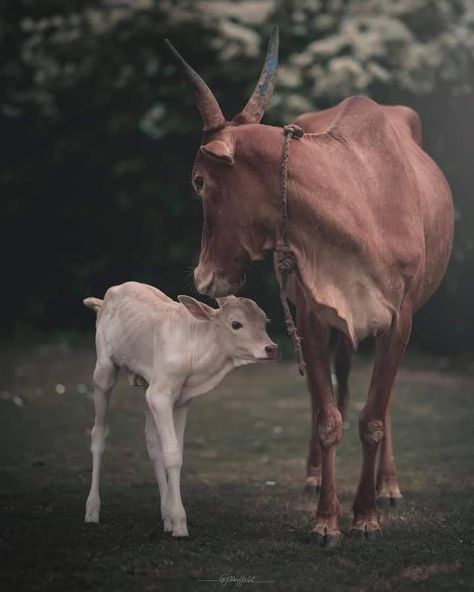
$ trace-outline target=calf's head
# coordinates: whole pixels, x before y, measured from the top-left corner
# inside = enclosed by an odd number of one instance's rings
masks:
[[[259,124],[274,88],[278,59],[278,30],[276,27],[271,38],[262,72],[256,87],[244,110],[230,121],[226,120],[213,93],[199,75],[189,66],[172,46],[168,43],[178,65],[192,86],[195,101],[203,121],[203,139],[193,167],[192,183],[203,204],[203,229],[199,263],[194,272],[195,283],[199,292],[218,297],[236,293],[245,280],[245,269],[249,261],[262,258],[264,251],[270,247],[273,238],[269,230],[272,216],[266,209],[268,195],[278,196],[278,170],[276,160],[281,152],[281,140],[277,140],[276,129]],[[261,169],[271,164],[275,166],[271,176]]]
[[[228,356],[233,359],[236,365],[241,365],[279,358],[279,347],[269,337],[266,328],[268,320],[264,312],[253,300],[232,296],[218,299],[219,308],[215,309],[188,296],[179,296],[178,299],[195,318],[201,321],[212,323],[215,331],[215,337],[221,350],[225,351]]]

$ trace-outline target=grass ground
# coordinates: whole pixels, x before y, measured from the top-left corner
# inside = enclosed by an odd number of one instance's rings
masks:
[[[214,393],[192,402],[186,436],[183,494],[192,539],[178,542],[161,531],[157,493],[143,438],[143,398],[139,389],[120,384],[115,391],[110,417],[111,428],[102,479],[102,523],[98,526],[82,524],[90,475],[89,434],[94,412],[89,392],[94,359],[92,350],[55,344],[0,353],[3,374],[0,389],[0,494],[1,590],[94,591],[216,590],[237,588],[234,583],[204,582],[226,575],[251,577],[266,583],[242,583],[240,590],[307,590],[356,591],[443,590],[458,591],[474,589],[474,436],[474,381],[468,376],[437,370],[433,359],[406,365],[398,379],[394,409],[394,435],[400,480],[405,498],[401,509],[382,513],[383,539],[376,544],[346,538],[341,549],[327,551],[307,541],[316,504],[303,498],[302,492],[310,407],[304,383],[293,365],[281,363],[236,371]],[[370,367],[367,360],[359,359],[353,372],[351,400],[344,439],[338,450],[338,485],[344,510],[343,529],[348,532],[360,458],[356,417],[364,402]]]

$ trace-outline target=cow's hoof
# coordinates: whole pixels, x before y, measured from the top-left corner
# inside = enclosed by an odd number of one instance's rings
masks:
[[[357,539],[362,540],[366,540],[372,542],[376,541],[381,538],[382,532],[378,524],[370,522],[368,523],[358,523],[354,525],[351,529],[350,533],[351,537]]]
[[[324,548],[327,549],[335,548],[341,546],[342,542],[342,536],[341,532],[337,531],[331,532],[330,533],[324,532],[324,533],[314,530],[310,532],[311,540],[316,542]]]
[[[401,495],[382,495],[378,496],[376,501],[378,507],[385,510],[392,508],[398,508],[402,504],[403,498]]]

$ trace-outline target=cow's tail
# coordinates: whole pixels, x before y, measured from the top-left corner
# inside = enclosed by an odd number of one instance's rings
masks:
[[[92,309],[98,314],[103,303],[103,300],[93,297],[88,297],[83,300],[84,305],[87,307]]]

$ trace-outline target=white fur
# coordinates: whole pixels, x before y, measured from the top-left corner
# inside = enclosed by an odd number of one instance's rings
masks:
[[[148,452],[153,465],[160,492],[161,510],[165,530],[177,537],[188,536],[186,514],[181,500],[180,485],[180,473],[183,460],[183,440],[188,406],[190,399],[211,390],[235,367],[271,358],[265,347],[276,348],[267,335],[265,327],[265,314],[251,301],[231,297],[217,310],[188,297],[179,297],[180,302],[174,301],[154,287],[133,281],[108,289],[103,302],[99,299],[87,298],[84,303],[98,312],[96,338],[97,363],[94,375],[96,417],[91,437],[91,451],[93,459],[92,483],[86,506],[85,522],[99,522],[100,510],[99,482],[101,461],[107,434],[106,413],[111,392],[115,384],[119,367],[124,369],[134,377],[134,384],[148,384],[146,391],[147,410],[145,433]],[[236,320],[244,326],[238,330],[231,329]]]

